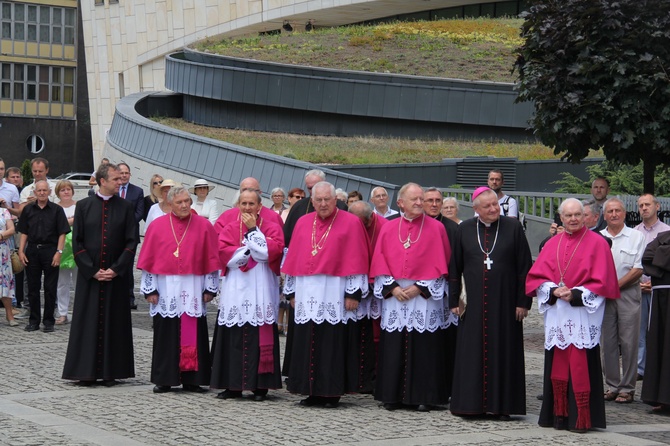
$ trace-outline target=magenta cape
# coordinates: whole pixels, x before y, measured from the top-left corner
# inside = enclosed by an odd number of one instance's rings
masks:
[[[370,241],[371,249],[374,251],[381,229],[385,224],[389,222],[388,220],[377,214],[373,212],[371,217],[374,221],[369,228],[365,227]]]
[[[564,233],[554,236],[547,242],[527,275],[526,284],[526,294],[531,297],[536,295],[537,288],[545,282],[560,283],[560,273],[557,267],[557,259],[561,262],[560,270],[564,272],[564,282],[567,287],[572,288],[582,286],[594,293],[607,298],[619,298],[620,294],[614,261],[607,241],[600,235],[584,227],[580,230],[573,234]],[[583,234],[585,236],[577,248],[577,246]],[[560,251],[557,258],[557,251],[560,242]],[[574,256],[570,262],[569,260],[574,251]]]
[[[348,212],[336,209],[327,219],[323,220],[314,212],[301,216],[295,226],[286,258],[282,269],[283,273],[295,276],[325,275],[342,277],[350,275],[368,274],[370,257],[369,241],[363,224],[360,218]],[[323,248],[315,255],[312,255],[312,229],[316,217],[316,242],[320,241],[333,220],[335,220],[328,236],[322,244]]]
[[[440,222],[424,214],[410,222],[403,217],[389,221],[382,228],[374,250],[370,272],[370,276],[390,275],[396,279],[427,280],[435,279],[441,276],[448,276],[448,265],[451,254],[451,249],[444,225]],[[409,231],[411,234],[412,245],[406,250],[399,238],[406,240]],[[420,238],[419,233],[423,218],[424,220]],[[400,228],[400,237],[398,234]]]
[[[237,249],[241,246],[240,237],[247,233],[247,229],[241,221],[232,221],[225,226],[219,233],[218,240],[221,275],[225,276],[227,270],[226,266]],[[281,259],[283,254],[284,242],[283,232],[281,227],[272,221],[268,221],[261,218],[258,228],[265,236],[268,248],[268,263],[271,270],[279,276]]]
[[[220,269],[216,234],[209,220],[197,215],[190,214],[191,222],[188,226],[189,217],[182,220],[170,213],[154,220],[148,228],[139,256],[137,267],[142,270],[155,274],[168,275],[204,275]],[[179,257],[175,257],[173,253],[177,250],[175,235],[178,241],[184,238],[179,247]],[[174,236],[170,223],[171,219],[174,227]],[[187,225],[188,229],[184,235]]]
[[[240,220],[240,209],[235,207],[227,210],[220,215],[215,224],[214,227],[217,233],[220,233],[229,223]],[[279,214],[276,213],[268,208],[262,206],[259,212],[260,217],[267,221],[277,223],[282,229],[284,223]]]

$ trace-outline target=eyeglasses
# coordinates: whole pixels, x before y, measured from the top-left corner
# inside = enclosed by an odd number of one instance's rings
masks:
[[[285,196],[281,194],[276,194],[271,196],[274,198],[279,198],[279,197],[283,198]]]
[[[386,194],[377,194],[379,195],[374,195],[373,198],[378,199],[385,198],[389,196]]]
[[[154,181],[153,183],[154,187],[156,185],[162,184],[163,181],[162,180],[160,181]]]
[[[305,196],[296,195],[292,195],[288,197],[290,198],[294,198],[301,199],[305,198]]]

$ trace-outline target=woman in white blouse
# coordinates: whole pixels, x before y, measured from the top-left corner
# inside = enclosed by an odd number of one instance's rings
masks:
[[[214,225],[220,214],[217,207],[217,202],[215,199],[207,198],[209,192],[215,188],[215,186],[209,185],[206,179],[199,179],[194,182],[194,186],[188,189],[190,193],[196,195],[196,199],[192,203],[191,208],[196,211],[199,215],[208,219]]]

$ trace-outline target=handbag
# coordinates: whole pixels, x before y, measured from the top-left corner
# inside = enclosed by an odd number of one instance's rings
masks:
[[[14,274],[18,274],[22,272],[24,270],[24,266],[20,259],[17,251],[16,250],[12,250],[10,254],[11,263],[12,267],[12,270]]]

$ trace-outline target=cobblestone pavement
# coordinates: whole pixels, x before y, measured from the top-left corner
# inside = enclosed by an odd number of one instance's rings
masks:
[[[215,400],[215,392],[194,394],[177,391],[159,395],[153,394],[149,379],[152,336],[148,307],[143,298],[133,316],[136,376],[113,388],[97,387],[82,388],[60,379],[69,333],[69,325],[56,327],[55,333],[26,332],[20,327],[0,326],[0,369],[4,378],[0,383],[0,445],[243,445],[250,444],[273,445],[438,445],[449,444],[490,446],[509,445],[649,445],[670,444],[670,417],[648,414],[649,407],[638,401],[628,405],[606,403],[608,428],[583,435],[537,427],[540,404],[536,397],[540,392],[542,382],[543,346],[542,320],[535,309],[525,323],[526,370],[528,415],[505,422],[490,420],[465,420],[451,415],[448,410],[435,410],[428,413],[401,410],[393,412],[384,411],[369,395],[344,396],[339,409],[305,408],[297,404],[300,398],[284,390],[272,391],[267,401],[260,403],[249,399],[230,401]],[[210,336],[213,332],[215,307],[210,305]]]

